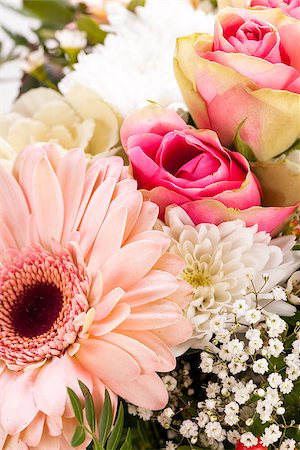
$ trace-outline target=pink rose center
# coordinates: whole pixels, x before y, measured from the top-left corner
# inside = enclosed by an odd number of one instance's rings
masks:
[[[20,368],[60,354],[71,344],[75,341],[80,327],[74,323],[74,319],[82,312],[87,310],[86,296],[88,283],[87,275],[82,268],[76,266],[68,252],[63,251],[57,255],[53,255],[40,248],[27,249],[17,254],[13,253],[9,261],[5,261],[0,270],[0,356],[8,365]]]

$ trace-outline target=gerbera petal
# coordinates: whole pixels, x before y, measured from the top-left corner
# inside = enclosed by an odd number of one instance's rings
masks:
[[[1,423],[6,432],[12,435],[18,433],[27,427],[35,417],[38,412],[38,408],[34,400],[33,393],[33,386],[35,375],[36,375],[34,371],[27,371],[20,374],[15,381],[9,384],[3,398],[1,405]],[[23,408],[19,408],[21,404]]]
[[[101,338],[104,340],[119,347],[128,352],[137,362],[141,368],[143,373],[152,373],[153,369],[159,371],[159,360],[156,354],[148,347],[144,345],[140,342],[128,336],[122,334],[116,333],[109,333]]]
[[[90,339],[82,341],[80,349],[76,355],[76,357],[83,367],[87,369],[89,372],[103,381],[109,386],[111,381],[118,383],[123,383],[124,380],[134,380],[139,376],[140,372],[139,366],[134,359],[129,354],[118,347],[102,340],[98,339]]]
[[[33,184],[34,188],[33,193],[33,198],[34,208],[36,212],[35,218],[42,243],[44,244],[46,248],[51,248],[51,239],[55,239],[56,241],[60,241],[64,220],[64,210],[62,192],[56,175],[49,161],[45,157],[40,160],[36,166],[33,177]]]
[[[157,300],[164,298],[168,296],[176,291],[178,287],[178,282],[174,276],[166,272],[155,270],[151,270],[145,277],[141,279],[127,290],[121,301],[127,303],[131,306],[139,306]]]
[[[11,232],[18,245],[20,248],[26,244],[26,226],[23,225],[27,223],[29,213],[23,193],[20,187],[12,175],[0,164],[0,192],[6,194],[1,196],[0,209],[0,218]]]
[[[111,257],[115,252],[119,250],[123,241],[124,233],[127,220],[127,211],[125,207],[120,207],[109,214],[105,219],[100,228],[90,255],[88,267],[93,273],[101,268],[105,261]]]
[[[94,320],[99,321],[103,319],[108,316],[113,309],[124,295],[125,291],[121,288],[117,287],[101,298],[101,302],[95,307],[95,311],[96,311]]]
[[[176,365],[176,360],[174,356],[167,345],[160,339],[156,335],[149,331],[126,331],[122,330],[122,333],[140,342],[151,349],[155,352],[159,360],[159,367],[157,371],[165,372],[170,371],[174,369]]]
[[[158,301],[137,307],[133,308],[130,315],[119,327],[120,329],[129,330],[147,330],[152,329],[152,330],[160,328],[163,326],[170,325],[176,322],[182,318],[182,311],[177,305],[172,302],[162,300]]]
[[[149,201],[144,201],[138,219],[137,219],[133,228],[131,232],[131,235],[133,235],[152,229],[157,219],[159,210],[158,206],[154,203]]]
[[[133,192],[127,192],[115,198],[111,203],[109,211],[113,211],[121,206],[126,207],[127,211],[127,219],[126,226],[124,234],[124,240],[126,240],[131,232],[133,227],[139,216],[140,211],[142,207],[143,202],[143,198],[141,192],[137,191]]]
[[[156,374],[143,374],[133,381],[125,381],[121,383],[111,382],[110,384],[112,388],[117,394],[131,403],[146,409],[157,410],[164,408],[168,400],[168,394],[164,385],[160,377]]]
[[[29,446],[34,447],[38,446],[39,443],[41,439],[44,427],[45,420],[45,416],[43,413],[39,412],[31,423],[29,428],[28,426],[21,434],[21,440]]]
[[[85,157],[83,151],[76,149],[66,153],[59,163],[57,173],[58,179],[60,183],[63,196],[64,206],[64,223],[62,237],[62,241],[66,243],[70,234],[71,233],[80,204],[83,192],[85,177]]]
[[[191,337],[192,333],[192,326],[184,319],[182,318],[175,323],[169,326],[158,329],[153,331],[155,335],[165,343],[169,347],[174,347],[180,343],[184,342]]]
[[[116,287],[120,287],[125,290],[147,274],[154,265],[160,256],[161,252],[161,247],[159,244],[149,241],[137,241],[123,247],[117,252],[103,265],[102,270],[104,286],[104,294]],[[123,269],[126,265],[126,270]]]
[[[99,322],[94,322],[89,329],[89,333],[95,336],[101,336],[109,332],[119,326],[130,314],[130,309],[129,305],[125,304],[120,304],[115,306],[111,313],[104,319]]]
[[[62,414],[65,406],[66,398],[66,375],[63,363],[59,358],[54,357],[41,368],[34,384],[34,399],[37,406],[41,411],[48,415],[55,415]]]
[[[107,178],[96,190],[92,196],[89,202],[86,210],[82,219],[79,229],[81,236],[81,249],[82,247],[85,256],[88,253],[93,243],[107,212],[116,183],[116,178]]]

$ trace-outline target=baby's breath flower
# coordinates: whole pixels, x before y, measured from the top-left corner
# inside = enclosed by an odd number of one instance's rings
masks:
[[[254,446],[258,444],[258,439],[250,432],[249,432],[241,435],[240,439],[241,443],[245,445],[246,448]]]
[[[268,370],[269,365],[267,360],[265,358],[261,358],[254,362],[253,366],[253,370],[255,373],[262,374],[266,373]]]

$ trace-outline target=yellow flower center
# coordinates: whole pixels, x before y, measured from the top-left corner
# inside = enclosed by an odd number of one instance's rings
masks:
[[[212,280],[208,272],[204,270],[204,271],[198,268],[196,269],[197,268],[188,267],[183,270],[183,279],[195,288],[202,286],[207,286],[211,285],[212,281]]]

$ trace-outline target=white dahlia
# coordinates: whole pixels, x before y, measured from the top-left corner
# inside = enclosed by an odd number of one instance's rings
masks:
[[[245,295],[247,288],[253,284],[257,291],[261,290],[258,297],[260,306],[272,312],[287,316],[295,313],[295,307],[284,301],[278,299],[270,304],[270,293],[272,289],[291,275],[300,264],[299,253],[291,250],[294,244],[294,238],[290,236],[279,237],[273,240],[267,232],[257,232],[257,226],[246,227],[243,221],[239,220],[223,223],[218,226],[205,223],[195,226],[184,210],[179,207],[169,208],[166,217],[167,225],[162,225],[163,231],[171,237],[170,252],[182,257],[185,262],[185,267],[179,276],[192,285],[194,291],[193,298],[185,310],[185,314],[193,326],[193,337],[177,349],[181,353],[190,347],[195,348],[202,348],[212,336],[210,328],[210,324],[214,317],[224,308],[229,310],[235,301],[244,297],[251,308],[255,305],[253,295]]]
[[[183,101],[173,73],[173,56],[176,38],[194,32],[213,32],[214,14],[207,14],[199,8],[195,9],[189,0],[147,0],[145,7],[137,8],[136,14],[129,12],[126,7],[119,4],[108,4],[108,18],[112,33],[108,35],[104,45],[99,45],[92,54],[87,55],[82,52],[79,56],[79,63],[75,65],[75,71],[66,76],[60,84],[61,91],[66,92],[77,83],[93,89],[105,100],[113,105],[120,113],[124,117],[148,100],[154,101],[164,106]]]

